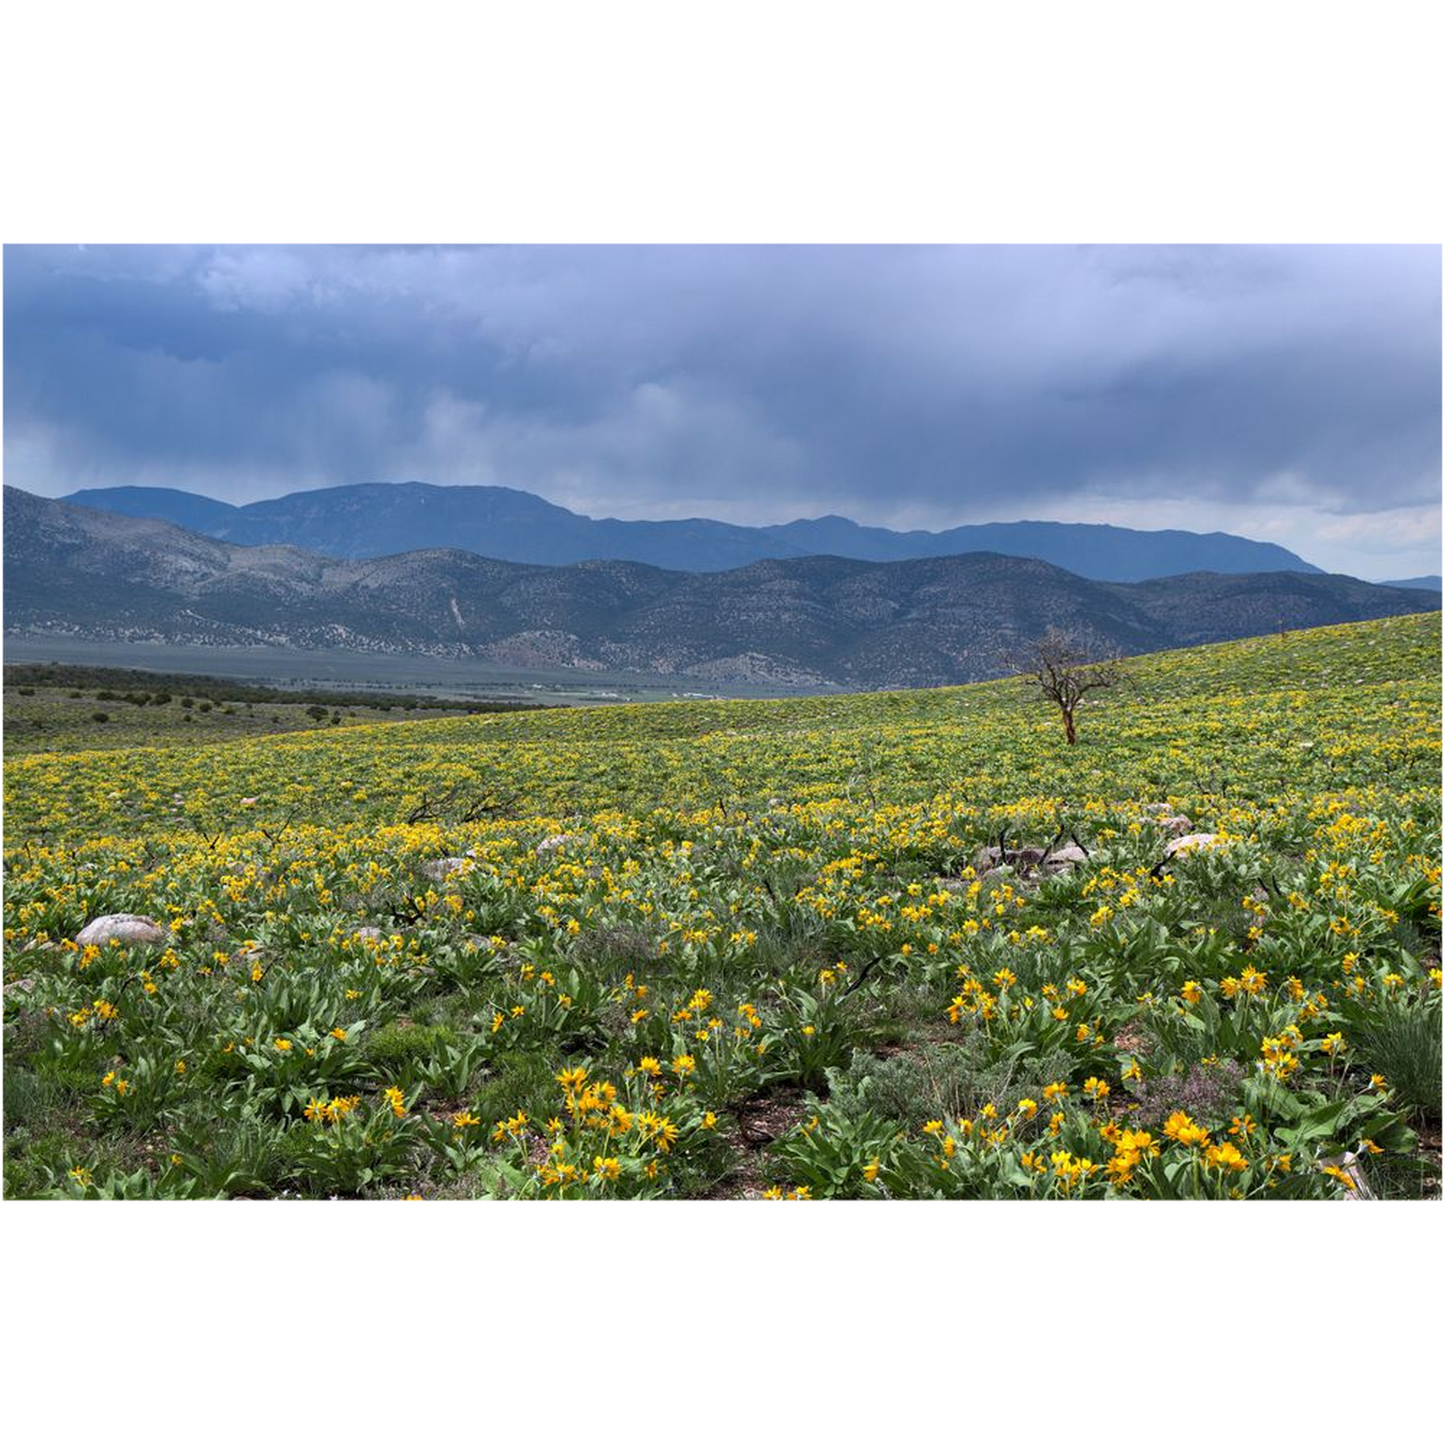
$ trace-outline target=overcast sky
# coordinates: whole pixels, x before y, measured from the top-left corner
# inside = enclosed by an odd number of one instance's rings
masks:
[[[1439,247],[1351,247],[83,248],[4,248],[5,480],[48,496],[105,484],[169,485],[238,502],[339,483],[409,479],[517,486],[596,517],[708,516],[755,523],[837,512],[874,524],[934,529],[969,521],[1046,518],[1227,531],[1282,543],[1324,568],[1377,578],[1439,571],[1441,480],[1441,259]]]

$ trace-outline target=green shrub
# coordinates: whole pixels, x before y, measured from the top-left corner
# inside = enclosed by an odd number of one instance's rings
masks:
[[[847,1109],[834,1104],[823,1104],[811,1116],[773,1145],[769,1152],[770,1170],[792,1187],[806,1186],[814,1198],[856,1197],[873,1191],[866,1189],[868,1167],[887,1153],[904,1132],[898,1121],[867,1109]]]
[[[1355,1038],[1361,1055],[1373,1072],[1383,1074],[1396,1099],[1417,1114],[1439,1121],[1442,1108],[1442,1042],[1441,1017],[1436,1011],[1420,1006],[1399,1006],[1383,1011],[1361,1025]]]
[[[971,1039],[958,1044],[932,1044],[882,1059],[856,1053],[848,1070],[830,1072],[830,1102],[845,1114],[860,1116],[869,1111],[916,1129],[929,1120],[972,1117],[987,1103],[1006,1113],[1028,1094],[1037,1097],[1044,1084],[1069,1078],[1074,1064],[1065,1054],[1033,1055],[1010,1061],[989,1063]]]
[[[64,1100],[65,1091],[53,1080],[28,1071],[6,1069],[4,1076],[4,1116],[6,1131],[31,1126]]]
[[[231,1198],[271,1194],[282,1172],[276,1146],[281,1136],[277,1128],[248,1113],[238,1118],[195,1125],[172,1140],[174,1169],[186,1180],[178,1192],[197,1198]]]
[[[381,1072],[398,1071],[422,1061],[430,1059],[459,1041],[455,1030],[448,1025],[422,1026],[406,1022],[398,1022],[384,1026],[370,1035],[366,1047],[366,1056]]]
[[[478,1094],[475,1110],[489,1130],[499,1122],[521,1111],[533,1119],[544,1119],[554,1112],[557,1089],[554,1077],[555,1066],[544,1053],[520,1052],[501,1054],[494,1059]]]

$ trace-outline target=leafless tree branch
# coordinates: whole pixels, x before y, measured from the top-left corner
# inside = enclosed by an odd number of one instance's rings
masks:
[[[1084,641],[1074,634],[1051,627],[1044,636],[1027,645],[1024,652],[1010,655],[1006,660],[1027,686],[1034,687],[1059,709],[1069,746],[1077,742],[1075,712],[1081,700],[1089,693],[1114,687],[1128,681],[1122,661],[1117,655],[1095,656]]]

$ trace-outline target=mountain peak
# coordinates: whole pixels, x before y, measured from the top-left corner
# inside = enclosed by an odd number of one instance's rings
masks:
[[[161,518],[220,540],[246,545],[286,543],[337,558],[359,559],[430,547],[457,548],[500,560],[555,565],[604,558],[693,572],[721,571],[772,558],[830,555],[865,561],[899,561],[985,550],[1009,556],[1038,558],[1097,581],[1130,581],[1203,570],[1219,573],[1319,570],[1286,549],[1221,532],[1141,531],[1110,525],[1035,520],[973,524],[935,532],[867,526],[835,513],[756,528],[704,518],[656,520],[593,519],[520,489],[496,485],[437,485],[413,479],[400,483],[372,482],[309,490],[238,506],[176,489],[136,487],[85,489],[62,500],[126,515]]]

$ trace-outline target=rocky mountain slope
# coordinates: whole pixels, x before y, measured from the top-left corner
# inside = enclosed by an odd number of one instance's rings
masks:
[[[240,507],[173,489],[122,487],[79,491],[63,500],[131,516],[159,518],[222,540],[245,545],[292,544],[333,557],[364,558],[437,547],[458,548],[501,560],[557,566],[597,559],[636,561],[673,570],[719,572],[767,559],[823,555],[875,561],[896,561],[980,551],[1037,558],[1095,580],[1133,581],[1188,572],[1319,571],[1285,548],[1223,533],[1149,532],[1102,525],[1043,522],[989,523],[937,532],[896,532],[830,516],[758,528],[701,519],[650,521],[593,520],[518,489],[487,486],[437,486],[411,482],[338,487],[301,492]]]
[[[1042,561],[981,553],[882,564],[825,556],[762,561],[726,572],[675,572],[623,560],[545,567],[490,560],[459,550],[428,549],[372,559],[339,560],[288,546],[237,546],[158,521],[123,517],[5,489],[5,620],[7,633],[201,645],[269,645],[479,658],[510,666],[603,668],[731,680],[827,683],[862,688],[945,684],[997,675],[1001,653],[1054,625],[1075,629],[1101,648],[1128,653],[1440,608],[1439,594],[1384,587],[1320,573],[1194,574],[1131,584],[1093,582]]]

